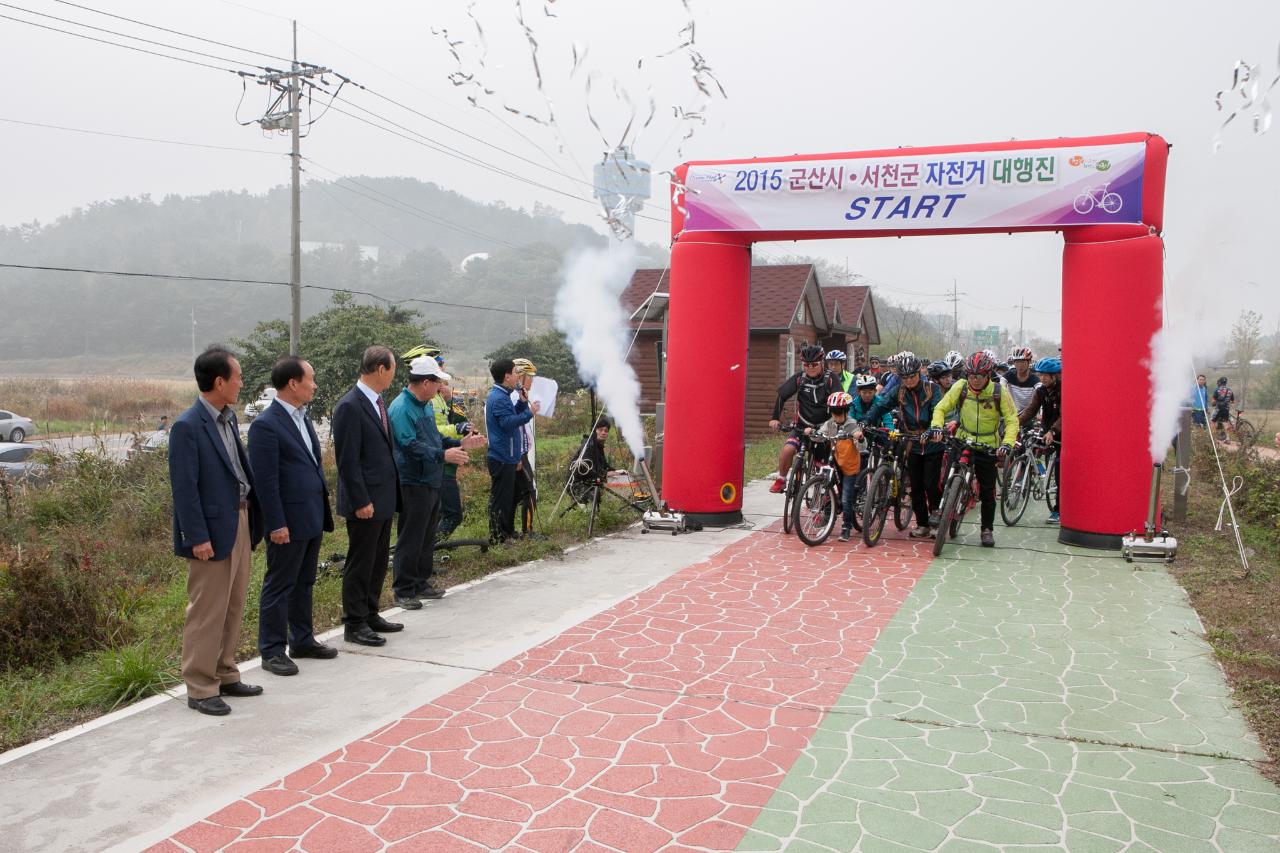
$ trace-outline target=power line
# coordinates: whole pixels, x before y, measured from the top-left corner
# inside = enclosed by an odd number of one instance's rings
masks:
[[[410,245],[405,243],[358,214],[339,199],[325,186],[324,181],[308,181],[307,188],[317,188],[352,217],[406,249],[413,249]]]
[[[353,103],[345,98],[337,98],[341,102],[361,111],[391,126],[387,127],[380,125],[376,122],[334,106],[332,110],[375,128],[410,142],[521,182],[598,208],[599,204],[596,200],[580,196],[568,191],[548,185],[480,159],[438,142],[379,114]],[[665,224],[665,220],[637,213],[638,217]]]
[[[52,0],[58,3],[115,19],[120,20],[187,38],[260,56],[287,64],[292,61],[287,58],[277,56],[259,51],[172,29],[75,3],[68,0]]]
[[[0,6],[25,13],[94,31],[183,52],[202,57],[228,63],[264,70],[263,66],[254,65],[243,61],[216,55],[196,50],[90,25],[77,21],[33,10],[0,1]],[[22,22],[39,26],[35,22]],[[66,31],[62,31],[72,35],[77,35]]]
[[[3,117],[0,117],[0,122],[38,128],[50,129],[136,141],[220,150],[224,150],[268,155],[281,157],[280,153],[258,149],[193,142],[140,136],[66,126],[27,121]]]
[[[286,281],[191,275],[186,274],[155,273],[7,263],[0,262],[0,268],[93,274],[120,277],[184,281],[200,281],[220,283],[237,283],[282,286],[291,287],[291,282]],[[371,292],[349,288],[314,285],[303,285],[304,289],[336,293],[347,293],[365,296],[383,301],[389,305],[398,305],[408,303],[418,303],[463,309],[522,315],[527,313],[521,309],[509,309],[414,297],[396,300]],[[545,313],[527,312],[532,316],[547,317],[553,316]]]
[[[0,18],[38,28],[63,34],[97,43],[103,44],[184,63],[230,73],[240,76],[245,76],[246,72],[182,57],[174,56],[143,48],[137,47],[66,30],[32,21],[25,20],[0,13]]]

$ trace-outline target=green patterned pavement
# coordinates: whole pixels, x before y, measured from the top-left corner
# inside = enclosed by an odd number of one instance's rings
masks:
[[[999,529],[997,550],[951,546],[931,566],[887,628],[741,845],[741,850],[1031,850],[1280,851],[1280,792],[1248,762],[1264,756],[1232,701],[1185,594],[1160,565],[1131,566],[1118,557],[1059,546],[1052,529]],[[976,541],[976,530],[966,526],[961,541]]]

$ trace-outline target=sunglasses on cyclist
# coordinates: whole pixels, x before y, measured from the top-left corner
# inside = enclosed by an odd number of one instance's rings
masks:
[[[824,363],[821,361],[805,361],[801,363],[805,366],[820,366]]]

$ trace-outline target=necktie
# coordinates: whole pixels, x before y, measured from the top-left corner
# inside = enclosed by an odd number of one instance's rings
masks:
[[[389,434],[389,427],[387,414],[384,402],[380,396],[375,400],[376,401],[384,434]]]

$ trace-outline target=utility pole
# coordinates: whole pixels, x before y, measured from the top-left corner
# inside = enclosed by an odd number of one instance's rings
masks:
[[[258,83],[269,86],[279,94],[266,113],[258,122],[263,130],[291,131],[291,269],[290,274],[291,296],[290,355],[298,355],[301,318],[301,270],[300,203],[301,158],[300,145],[300,107],[304,80],[331,73],[331,69],[300,63],[297,58],[297,25],[295,20],[292,26],[293,58],[290,71],[268,70],[257,78]],[[286,108],[282,111],[277,109],[286,98]]]
[[[952,343],[953,347],[958,347],[960,342],[958,326],[958,302],[959,296],[968,294],[964,292],[957,291],[958,286],[957,279],[953,278],[953,290],[951,296],[947,298],[953,303],[953,334]]]
[[[193,363],[196,357],[196,328],[197,324],[194,312],[194,307],[191,310],[191,348]]]
[[[289,106],[292,143],[291,152],[291,274],[290,278],[291,292],[290,355],[298,355],[299,348],[301,313],[300,180],[300,120],[301,82],[298,75],[299,69],[297,58],[297,25],[295,19],[292,23],[293,37],[293,58],[289,91]]]
[[[1025,304],[1025,296],[1020,297],[1020,315],[1019,336],[1018,340],[1020,345],[1025,344],[1024,327],[1024,321],[1026,305]]]

